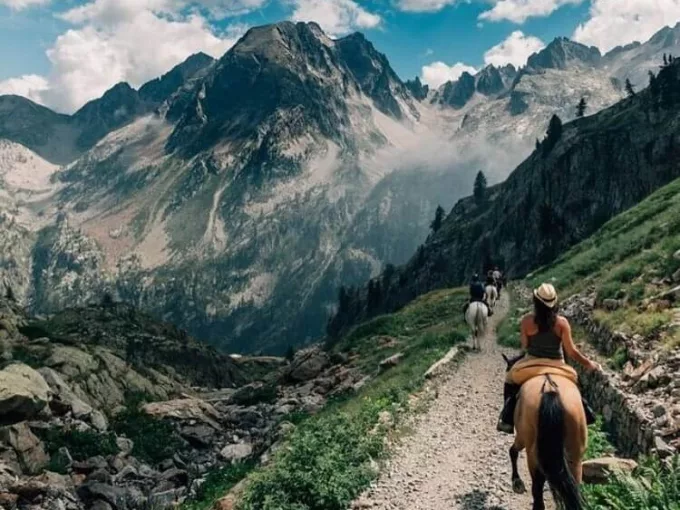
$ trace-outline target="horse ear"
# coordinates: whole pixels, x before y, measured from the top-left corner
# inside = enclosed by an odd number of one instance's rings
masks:
[[[502,356],[503,358],[506,363],[510,363],[510,361],[508,357],[504,354],[502,354]]]

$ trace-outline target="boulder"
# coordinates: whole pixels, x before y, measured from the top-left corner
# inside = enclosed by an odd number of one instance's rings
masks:
[[[195,398],[185,398],[170,401],[150,403],[143,406],[142,410],[149,415],[159,418],[170,418],[183,421],[194,420],[209,425],[217,430],[222,430],[219,423],[220,415],[214,407],[206,402]]]
[[[604,299],[602,303],[602,307],[606,310],[613,311],[618,309],[621,308],[622,304],[621,300],[613,299]]]
[[[284,379],[293,382],[304,382],[316,378],[326,368],[330,365],[330,359],[328,354],[319,347],[302,350],[297,352],[293,360],[284,372]]]
[[[587,460],[583,462],[583,482],[591,484],[602,484],[607,483],[610,478],[613,474],[621,472],[626,473],[630,473],[637,467],[637,463],[633,460],[610,457]]]
[[[398,353],[387,358],[380,362],[379,367],[381,371],[386,370],[395,366],[399,364],[403,358],[404,354],[402,353]]]
[[[74,394],[70,387],[66,384],[61,376],[54,370],[48,367],[43,367],[38,371],[49,386],[54,396],[50,403],[50,408],[58,415],[65,414],[69,412],[77,419],[81,420],[87,418],[92,412],[92,407]]]
[[[50,398],[50,388],[41,375],[36,371],[24,364],[12,364],[0,372],[0,425],[7,425],[17,423],[32,418],[46,407]]]
[[[233,463],[241,461],[246,459],[253,454],[253,446],[248,443],[240,443],[226,446],[220,451],[220,455],[227,461]]]
[[[208,448],[212,443],[216,433],[213,427],[203,424],[184,427],[180,430],[180,435],[196,448]]]
[[[248,406],[260,403],[270,403],[276,400],[277,394],[277,389],[276,385],[259,382],[255,382],[242,387],[237,390],[229,397],[228,402],[235,405]]]
[[[119,510],[127,509],[126,500],[126,493],[125,489],[112,486],[97,482],[92,483],[87,483],[78,488],[78,496],[84,501],[91,504],[99,500],[106,502],[114,509]]]
[[[20,423],[0,429],[0,440],[9,445],[16,453],[22,469],[25,474],[37,474],[48,464],[49,458],[44,449],[43,443],[34,435],[26,423]]]

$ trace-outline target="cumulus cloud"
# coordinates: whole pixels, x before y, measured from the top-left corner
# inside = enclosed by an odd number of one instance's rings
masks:
[[[509,37],[497,45],[492,47],[485,53],[484,58],[486,64],[492,64],[498,66],[502,66],[508,64],[512,64],[518,68],[525,65],[530,55],[543,49],[545,45],[541,40],[535,37],[526,35],[521,31],[514,31]]]
[[[451,66],[448,65],[443,62],[436,62],[422,67],[421,81],[433,88],[438,88],[448,81],[457,81],[463,73],[467,72],[474,75],[477,71],[475,68],[459,62]]]
[[[62,112],[73,112],[86,102],[100,96],[118,82],[125,81],[136,87],[166,72],[192,54],[202,51],[216,57],[221,56],[234,44],[244,29],[241,25],[222,33],[216,32],[207,19],[195,11],[189,14],[182,13],[187,4],[182,0],[95,0],[60,14],[61,18],[73,24],[73,28],[60,35],[46,53],[52,65],[49,76],[40,80],[19,78],[23,88],[23,95]],[[229,3],[224,0],[220,2],[213,1],[212,5]],[[253,5],[255,0],[247,0]]]
[[[374,28],[380,25],[382,21],[380,16],[366,10],[353,0],[293,0],[294,10],[291,18],[295,21],[303,21],[308,22],[313,21],[319,24],[326,33],[332,36],[341,36],[358,29],[367,29]]]
[[[596,46],[606,52],[619,45],[624,45],[634,41],[644,42],[663,27],[669,25],[674,26],[680,19],[680,0],[593,0],[590,10],[590,19],[576,29],[573,38],[582,43]]]
[[[528,18],[535,17],[543,17],[548,16],[563,6],[571,4],[574,5],[582,3],[585,0],[496,0],[494,6],[489,10],[484,12],[480,15],[480,19],[492,21],[500,21],[505,20],[517,23],[524,23]]]
[[[458,0],[397,0],[396,4],[399,9],[410,12],[435,12],[440,10],[449,5],[455,4]]]
[[[0,6],[6,6],[14,10],[20,10],[31,7],[36,6],[44,5],[48,4],[52,0],[0,0]]]
[[[11,78],[0,82],[0,95],[17,95],[26,97],[36,102],[41,102],[43,93],[49,88],[49,82],[44,77],[37,75],[25,75],[17,78]]]

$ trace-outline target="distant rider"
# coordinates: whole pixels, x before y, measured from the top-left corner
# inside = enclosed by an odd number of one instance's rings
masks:
[[[474,274],[470,286],[470,299],[468,304],[466,305],[465,310],[466,312],[470,303],[477,302],[481,302],[485,304],[487,308],[487,312],[490,317],[492,314],[490,307],[487,301],[486,291],[484,285],[480,279],[478,274]]]

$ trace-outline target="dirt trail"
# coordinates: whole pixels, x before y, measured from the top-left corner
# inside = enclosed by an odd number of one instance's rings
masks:
[[[508,306],[507,294],[504,294],[492,319],[487,337],[482,341],[482,353],[472,353],[440,383],[437,398],[423,415],[416,417],[412,426],[414,433],[403,439],[377,481],[354,505],[355,508],[367,508],[403,510],[527,510],[531,508],[530,494],[517,495],[512,492],[510,463],[508,452],[513,436],[497,432],[495,427],[502,400],[502,387],[505,369],[501,354],[506,351],[496,345],[495,327],[506,314]],[[521,474],[529,489],[530,485],[524,453],[520,457]],[[546,502],[549,510],[554,508],[551,496],[546,493]]]

